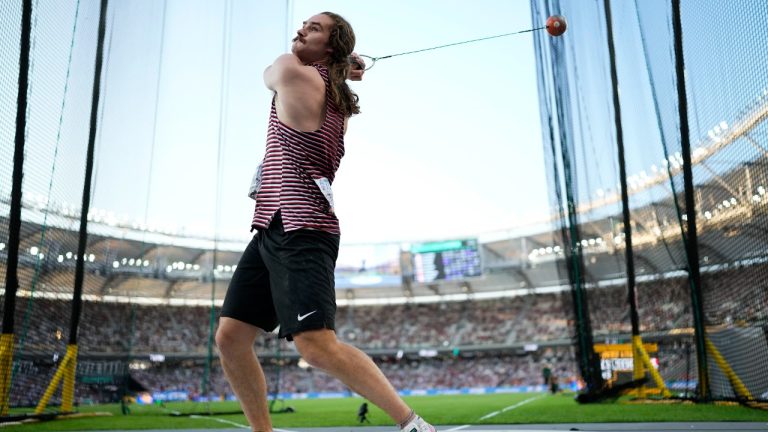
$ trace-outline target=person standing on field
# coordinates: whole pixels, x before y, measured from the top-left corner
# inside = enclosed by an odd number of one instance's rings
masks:
[[[340,232],[331,187],[344,152],[344,136],[349,118],[360,112],[357,95],[351,91],[345,80],[362,80],[365,67],[363,60],[354,52],[355,36],[351,26],[343,17],[330,12],[322,12],[305,21],[293,41],[290,53],[281,55],[264,72],[265,84],[274,94],[269,122],[265,157],[254,178],[249,195],[257,201],[251,227],[258,231],[243,253],[227,291],[216,336],[223,369],[254,431],[272,431],[267,402],[266,379],[252,346],[261,331],[272,331],[280,325],[278,337],[294,341],[301,356],[311,365],[332,375],[384,411],[406,432],[435,432],[434,428],[407,406],[374,362],[362,351],[337,339],[335,331],[335,299],[334,272],[339,245]]]

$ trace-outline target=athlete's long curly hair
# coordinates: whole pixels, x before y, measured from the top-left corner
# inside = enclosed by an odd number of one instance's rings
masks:
[[[329,72],[331,96],[333,101],[341,113],[347,117],[360,113],[360,108],[358,104],[359,97],[350,88],[346,82],[347,75],[351,66],[348,59],[354,49],[356,40],[354,32],[349,22],[339,15],[331,12],[323,12],[321,13],[333,19],[335,25],[331,30],[329,40],[329,44],[332,50],[328,60],[328,68]]]

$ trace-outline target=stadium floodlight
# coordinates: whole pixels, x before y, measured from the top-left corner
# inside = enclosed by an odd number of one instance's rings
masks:
[[[200,270],[200,265],[196,264],[194,266],[193,264],[193,269],[197,271],[198,270]]]
[[[758,186],[757,190],[760,195],[765,195],[766,191],[764,187],[762,186]]]
[[[73,254],[71,253],[73,252],[67,252],[65,256],[66,256],[66,259],[71,259]]]
[[[709,211],[705,211],[704,215],[707,220],[708,218],[708,220],[712,218],[712,213]]]
[[[38,259],[42,259],[40,260],[44,259],[44,255],[43,253],[39,253],[38,257],[40,258]]]
[[[95,256],[94,254],[90,254],[88,259],[89,261],[89,262],[93,263],[95,260]]]
[[[133,266],[135,262],[136,261],[132,258],[128,261],[128,265]]]
[[[5,248],[5,243],[0,243],[0,250],[4,250]]]
[[[115,269],[119,268],[120,264],[118,261],[113,261],[113,265],[112,263],[113,268],[115,268]]]
[[[174,267],[170,265],[166,267],[166,272],[169,273],[175,268],[175,267]],[[173,265],[175,266],[175,264]]]
[[[149,261],[148,260],[144,260],[143,262],[143,266],[146,267],[150,266],[149,265]]]
[[[63,262],[64,258],[64,256],[63,255],[59,255],[57,259],[58,262],[61,263]]]
[[[730,198],[731,204],[736,205],[737,203],[737,199],[734,197],[733,197],[731,199]]]
[[[187,263],[185,267],[186,270],[191,270],[193,266],[192,264],[188,263]]]
[[[757,194],[752,197],[753,201],[756,201],[754,202],[758,203],[762,200],[761,199],[760,195],[757,195]]]
[[[38,247],[34,246],[33,245],[30,249],[30,254],[33,255],[37,255],[39,251]]]

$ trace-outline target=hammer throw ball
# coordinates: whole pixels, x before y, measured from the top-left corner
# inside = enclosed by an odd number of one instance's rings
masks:
[[[558,15],[553,15],[548,18],[546,22],[546,29],[548,33],[552,36],[561,36],[565,32],[567,27],[567,23],[565,17]]]

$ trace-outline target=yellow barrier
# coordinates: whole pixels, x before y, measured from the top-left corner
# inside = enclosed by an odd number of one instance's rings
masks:
[[[12,362],[14,347],[14,334],[1,334],[0,337],[0,416],[7,416],[9,413],[9,403],[12,369]]]
[[[714,359],[716,363],[724,373],[729,380],[735,392],[742,398],[748,400],[754,400],[754,398],[735,372],[710,340],[706,337],[705,344],[708,352]]]
[[[641,337],[638,335],[633,337],[632,342],[634,348],[633,352],[635,353],[634,364],[635,380],[644,377],[643,365],[649,372],[656,385],[661,391],[662,397],[669,398],[672,396],[661,376],[651,363],[650,359],[643,345]],[[640,397],[645,397],[645,389],[642,385],[638,392]],[[640,370],[640,374],[638,378],[638,366]],[[638,356],[641,361],[637,361]]]
[[[632,343],[633,365],[633,379],[638,380],[645,377],[645,371],[642,359],[641,350],[643,350],[641,336],[633,336]],[[646,398],[646,389],[644,384],[636,389],[637,397],[642,398]]]
[[[66,354],[35,410],[35,414],[42,414],[51,398],[57,389],[59,383],[63,378],[62,401],[61,411],[65,412],[72,412],[73,410],[75,377],[76,371],[77,354],[78,350],[77,345],[68,345]]]

